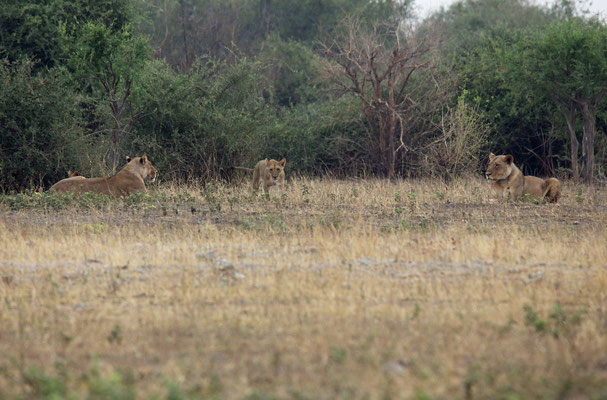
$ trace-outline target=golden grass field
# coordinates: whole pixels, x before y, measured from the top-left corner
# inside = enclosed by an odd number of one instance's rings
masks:
[[[97,206],[21,207],[0,202],[0,398],[105,399],[607,399],[607,189],[564,183],[564,194],[559,205],[491,202],[486,183],[476,176],[444,183],[438,180],[383,181],[292,178],[284,195],[252,195],[248,184],[189,186],[159,184],[137,200],[106,201]]]

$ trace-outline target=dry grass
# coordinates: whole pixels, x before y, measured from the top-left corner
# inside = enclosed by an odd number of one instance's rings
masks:
[[[284,197],[251,196],[247,185],[195,187],[159,186],[136,208],[121,202],[105,204],[98,209],[0,211],[0,398],[44,398],[49,391],[82,398],[92,395],[121,398],[164,398],[169,390],[174,398],[403,399],[526,399],[530,398],[565,399],[605,398],[607,394],[607,199],[605,189],[567,184],[560,205],[493,204],[487,196],[485,182],[472,178],[446,183],[435,181],[340,181],[299,179],[292,180]]]

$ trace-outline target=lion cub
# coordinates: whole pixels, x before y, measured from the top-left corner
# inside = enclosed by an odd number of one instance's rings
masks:
[[[285,179],[284,167],[286,163],[286,159],[283,159],[279,161],[272,159],[266,159],[259,161],[253,169],[241,167],[234,167],[237,169],[245,170],[253,173],[253,177],[252,186],[254,190],[258,190],[261,183],[265,193],[269,193],[270,187],[275,186],[281,190],[284,188],[284,177]]]
[[[534,176],[524,176],[518,167],[514,164],[512,155],[501,155],[497,156],[490,152],[489,159],[489,164],[486,173],[486,178],[492,181],[491,187],[496,197],[503,199],[518,199],[528,194],[533,198],[556,203],[561,195],[561,186],[559,181],[555,178],[549,178],[545,180]]]

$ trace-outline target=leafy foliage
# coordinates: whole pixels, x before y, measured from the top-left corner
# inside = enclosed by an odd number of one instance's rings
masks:
[[[12,61],[22,58],[35,60],[35,68],[44,67],[51,67],[62,64],[62,60],[68,53],[62,45],[62,38],[65,33],[72,34],[78,29],[79,25],[91,21],[106,25],[112,32],[119,31],[135,17],[135,4],[133,0],[98,0],[93,2],[85,0],[55,0],[33,1],[7,0],[0,9],[0,26],[3,32],[0,36],[0,57],[5,57]]]
[[[65,38],[68,43],[67,47],[73,49],[72,54],[68,60],[68,64],[75,79],[79,81],[81,90],[86,91],[90,90],[94,99],[93,103],[106,104],[111,116],[108,129],[111,133],[110,138],[111,145],[106,155],[106,164],[111,164],[113,173],[115,173],[118,165],[120,142],[128,125],[124,118],[129,104],[133,85],[137,84],[141,70],[147,58],[147,41],[140,36],[133,34],[128,25],[114,33],[108,26],[89,22],[81,27],[76,34]]]
[[[472,98],[480,99],[480,107],[495,130],[488,137],[488,148],[495,152],[514,154],[526,174],[554,174],[556,169],[554,153],[561,153],[567,137],[566,127],[555,105],[548,100],[545,91],[539,90],[530,85],[522,84],[523,80],[513,69],[519,67],[509,55],[514,47],[533,33],[542,30],[555,19],[554,13],[518,0],[499,2],[492,0],[458,2],[448,10],[434,16],[433,20],[448,40],[443,52],[454,55],[454,68],[458,72],[460,88],[470,92]],[[463,35],[457,32],[468,32]]]
[[[607,93],[607,28],[596,21],[585,21],[575,17],[551,24],[546,30],[532,35],[526,40],[521,40],[509,53],[509,67],[513,72],[512,87],[516,90],[518,85],[526,85],[537,91],[543,92],[560,112],[568,123],[571,147],[570,160],[574,178],[578,180],[578,140],[576,130],[576,109],[581,116],[583,129],[582,152],[582,176],[588,183],[593,180],[596,113],[597,109]]]
[[[2,131],[0,138],[0,190],[22,189],[28,187],[45,186],[52,182],[67,177],[68,168],[79,167],[86,153],[84,141],[80,138],[82,131],[79,125],[79,111],[77,107],[77,97],[71,88],[64,72],[58,69],[50,70],[44,74],[33,70],[33,63],[26,61],[11,63],[5,61],[0,64],[0,124]]]
[[[422,30],[427,35],[431,29],[437,29],[445,38],[447,42],[444,48],[445,52],[449,53],[453,52],[464,59],[475,53],[477,49],[493,39],[498,40],[501,35],[508,33],[516,34],[526,29],[544,26],[551,21],[551,15],[539,7],[522,0],[464,0],[453,3],[448,9],[442,10],[431,16]]]
[[[320,69],[317,57],[312,48],[300,42],[289,40],[282,40],[277,35],[264,42],[264,47],[259,54],[259,59],[265,66],[268,85],[272,86],[275,99],[274,102],[277,107],[288,107],[302,103],[307,104],[318,100],[321,95],[317,87],[319,83],[317,77]]]
[[[64,37],[67,42],[66,47],[71,49],[73,53],[66,62],[71,69],[75,78],[80,80],[83,88],[94,83],[101,86],[98,90],[106,91],[109,96],[113,97],[120,88],[128,82],[134,80],[137,76],[147,58],[147,43],[143,38],[133,33],[131,28],[127,26],[115,32],[106,25],[92,22],[88,22],[80,27],[73,35]]]
[[[271,44],[264,43],[268,38],[278,37],[286,41],[295,41],[309,45],[315,43],[333,31],[344,16],[356,14],[367,22],[380,21],[395,23],[410,12],[412,2],[408,0],[384,0],[380,1],[364,0],[300,0],[296,1],[288,0],[153,0],[147,3],[146,11],[150,21],[142,28],[151,38],[151,42],[158,50],[158,54],[174,67],[189,69],[197,58],[207,56],[223,60],[232,60],[237,50],[250,57]]]
[[[519,82],[526,84],[534,82],[540,89],[548,92],[558,103],[561,99],[578,98],[593,98],[599,96],[607,85],[607,28],[594,21],[588,22],[577,19],[570,19],[560,22],[556,22],[552,24],[544,31],[520,41],[511,55],[511,64],[520,66],[517,70],[522,78]]]
[[[260,130],[255,142],[255,153],[278,159],[287,156],[289,170],[303,173],[322,174],[330,171],[335,174],[344,175],[355,173],[362,163],[371,156],[371,152],[364,145],[367,139],[362,125],[359,120],[358,110],[349,103],[351,99],[343,99],[335,103],[320,102],[306,105],[301,105],[282,111],[275,121],[265,129]]]
[[[245,59],[230,65],[222,62],[203,59],[199,61],[188,76],[176,72],[162,62],[148,63],[144,74],[145,78],[137,93],[135,107],[138,111],[138,117],[133,125],[136,132],[129,137],[127,150],[134,154],[145,151],[153,157],[155,164],[164,176],[176,178],[194,178],[214,176],[240,162],[249,161],[253,138],[266,122],[269,110],[264,104],[261,94],[261,83],[258,78],[259,64]]]

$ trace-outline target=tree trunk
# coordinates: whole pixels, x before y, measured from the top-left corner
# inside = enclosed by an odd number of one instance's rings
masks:
[[[386,161],[385,164],[386,170],[386,174],[387,178],[391,180],[394,179],[395,173],[394,140],[393,134],[389,128],[385,133],[387,141],[387,146],[385,154]]]
[[[182,34],[184,47],[184,51],[185,61],[184,70],[187,71],[189,70],[190,62],[188,51],[186,28],[185,6],[184,5],[183,0],[180,0],[181,9],[182,29]]]
[[[260,3],[260,12],[261,16],[264,26],[264,39],[268,39],[270,31],[270,12],[268,11],[269,7],[268,6],[269,0],[261,0]]]
[[[110,150],[112,166],[112,176],[116,174],[118,163],[118,148],[120,141],[121,133],[119,124],[116,122],[112,130],[111,141],[111,150]]]
[[[380,111],[377,116],[378,120],[379,118],[378,124],[379,154],[379,160],[382,168],[387,177],[389,174],[389,161],[387,151],[388,153],[388,139],[386,133],[386,126],[385,121],[383,116]]]
[[[573,102],[566,108],[562,109],[568,127],[570,138],[571,165],[573,177],[574,182],[579,182],[580,175],[578,159],[579,145],[575,130],[575,110]]]
[[[388,174],[388,178],[393,180],[395,176],[395,167],[396,155],[395,138],[397,122],[396,112],[397,106],[395,103],[394,84],[392,77],[392,74],[390,74],[388,80],[387,87],[388,85],[388,107],[389,107],[387,116],[388,120],[388,126],[390,161]]]
[[[580,107],[582,112],[583,124],[582,156],[582,178],[587,183],[593,183],[594,156],[594,143],[595,133],[596,113],[596,109],[594,105],[591,105],[589,101],[582,102]]]
[[[114,124],[112,129],[111,138],[110,150],[107,155],[106,164],[111,161],[112,169],[112,175],[115,175],[118,165],[119,160],[118,157],[118,151],[123,132],[123,128],[121,125],[122,117],[127,105],[127,101],[130,95],[130,90],[131,84],[128,80],[121,100],[114,100],[110,102],[110,106],[114,120]]]
[[[387,133],[389,142],[388,144],[389,160],[388,179],[395,179],[395,165],[396,157],[395,142],[396,122],[396,118],[391,110],[390,112],[388,128],[388,132]]]
[[[379,151],[380,161],[387,178],[389,179],[393,179],[395,174],[394,127],[391,120],[391,116],[386,114],[383,110],[378,113],[379,123]]]

